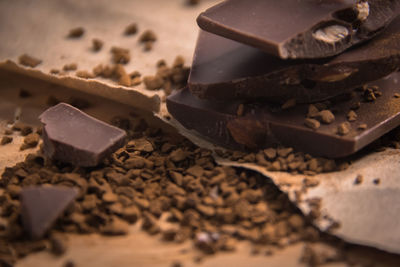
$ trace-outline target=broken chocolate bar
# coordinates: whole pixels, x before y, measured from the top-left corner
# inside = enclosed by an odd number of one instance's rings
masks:
[[[269,101],[276,102],[282,102],[294,98],[299,103],[304,103],[324,100],[343,93],[368,82],[377,80],[388,75],[398,69],[400,60],[400,18],[398,18],[381,34],[370,41],[347,51],[337,57],[315,60],[283,60],[263,52],[258,49],[215,35],[201,31],[198,39],[188,83],[191,92],[201,98],[212,99],[255,99],[264,98]]]
[[[400,2],[392,0],[354,0],[332,1],[302,0],[295,1],[291,0],[250,0],[246,1],[238,0],[228,0],[214,6],[199,15],[197,22],[201,28],[212,33],[256,47],[284,59],[289,58],[321,58],[336,55],[357,44],[375,36],[399,14]]]
[[[202,100],[191,94],[189,90],[186,88],[167,98],[167,106],[170,113],[187,129],[193,129],[213,142],[223,146],[235,149],[261,149],[278,143],[283,145],[292,147],[302,151],[316,155],[330,157],[342,157],[354,153],[400,124],[400,99],[393,97],[395,93],[400,92],[400,73],[396,72],[385,78],[373,83],[364,91],[345,98],[341,96],[331,100],[330,110],[334,113],[335,120],[329,124],[322,124],[316,129],[309,128],[303,123],[308,113],[308,105],[299,105],[286,109],[271,104],[259,103],[246,104],[241,108],[242,103],[238,101],[234,102]],[[347,113],[359,102],[362,102],[357,111],[357,121],[347,123]],[[372,87],[377,94],[376,88],[380,88],[381,96],[370,102],[364,100]],[[338,130],[342,124],[346,124],[348,131],[343,135]],[[362,130],[358,129],[358,125],[366,125],[366,128]]]
[[[20,194],[21,202],[21,215],[25,231],[34,239],[41,238],[47,231],[55,221],[63,212],[70,203],[74,200],[77,195],[77,190],[72,188],[51,186],[37,186],[33,187],[23,188]]]
[[[44,151],[47,156],[53,159],[79,166],[88,167],[97,165],[107,156],[124,144],[126,135],[125,131],[113,126],[107,124],[84,113],[78,109],[70,105],[63,103],[50,108],[40,115],[40,119],[43,124],[43,135]]]

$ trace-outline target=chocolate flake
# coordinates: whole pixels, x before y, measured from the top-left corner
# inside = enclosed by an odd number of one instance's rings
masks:
[[[18,59],[20,64],[26,66],[33,68],[34,68],[38,65],[42,63],[42,60],[39,59],[31,56],[27,54],[22,54]]]
[[[48,187],[40,186],[38,187],[29,187],[22,190],[20,195],[21,201],[21,214],[24,228],[33,239],[41,238],[69,204],[73,201],[77,194],[77,190],[73,189],[61,187]]]

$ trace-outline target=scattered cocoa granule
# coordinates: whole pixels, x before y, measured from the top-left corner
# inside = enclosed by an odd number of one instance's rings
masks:
[[[237,116],[242,116],[244,113],[244,105],[242,104],[241,103],[238,107],[236,112]]]
[[[292,98],[286,101],[286,102],[282,104],[281,109],[283,110],[291,108],[296,106],[296,99],[294,98]]]
[[[18,59],[20,64],[26,66],[34,68],[38,65],[42,63],[42,60],[39,59],[26,54],[20,55]]]
[[[78,38],[82,37],[85,31],[83,27],[78,27],[71,29],[69,32],[67,37],[70,38]]]
[[[351,110],[347,113],[347,117],[348,121],[352,122],[355,121],[356,121],[357,117],[357,115],[355,111]]]
[[[86,70],[80,70],[75,73],[77,77],[85,79],[90,79],[95,78],[95,75]]]
[[[143,81],[146,87],[146,89],[151,90],[157,90],[162,88],[164,84],[164,81],[162,77],[158,75],[154,76],[145,76],[143,79]]]
[[[340,124],[337,128],[337,133],[338,135],[342,135],[342,136],[346,135],[350,132],[351,128],[351,126],[349,122],[344,122]]]
[[[357,185],[361,184],[363,181],[363,176],[359,174],[360,175],[357,175],[354,181],[354,184]]]
[[[181,262],[177,261],[174,261],[171,265],[171,267],[182,267],[183,266]]]
[[[118,47],[115,46],[111,48],[112,58],[113,63],[118,64],[128,64],[131,58],[129,49]]]
[[[151,41],[153,42],[157,40],[157,37],[155,33],[151,30],[147,30],[145,31],[141,34],[139,38],[139,42],[143,43]]]
[[[316,119],[325,124],[329,124],[333,122],[335,119],[335,117],[333,113],[329,110],[323,110],[319,112],[315,115],[315,117]]]
[[[394,96],[396,98],[400,98],[400,93],[395,93]]]
[[[65,238],[64,238],[59,235],[58,235],[55,234],[50,237],[50,250],[54,255],[59,256],[63,255],[66,252],[67,248],[66,242]]]
[[[71,260],[67,260],[63,265],[63,267],[76,267],[76,266],[75,262]]]
[[[138,32],[138,28],[137,23],[132,23],[130,24],[126,27],[124,31],[124,35],[133,35],[137,33]]]
[[[364,100],[368,102],[372,102],[376,100],[376,98],[382,95],[382,92],[380,91],[378,86],[367,86],[367,85],[363,87],[363,92]]]
[[[153,43],[155,42],[151,41],[148,41],[144,43],[144,51],[151,51],[153,48]]]
[[[26,90],[21,88],[19,92],[19,97],[22,98],[28,98],[32,96],[32,94],[28,91]]]
[[[200,2],[200,0],[186,0],[186,4],[190,6],[194,6],[199,4]]]
[[[157,40],[157,37],[155,33],[151,30],[146,30],[140,35],[139,40],[140,43],[144,44],[144,51],[148,51],[152,50],[154,42]]]
[[[308,110],[307,117],[312,118],[316,117],[318,115],[319,111],[317,107],[315,105],[311,104],[308,106]]]
[[[367,124],[363,123],[364,124],[359,124],[357,128],[359,130],[365,130],[367,128]]]
[[[19,131],[23,137],[33,132],[33,130],[32,126],[29,125],[21,122],[17,122],[15,123],[14,123],[11,129],[14,131]]]
[[[59,74],[60,72],[60,70],[56,69],[51,69],[50,72],[52,74]]]
[[[63,66],[63,70],[66,71],[73,71],[77,70],[78,66],[76,63],[68,63],[70,64],[66,64]]]
[[[96,52],[100,51],[102,48],[104,44],[104,42],[102,40],[95,38],[93,39],[92,40],[92,50]]]
[[[117,64],[115,67],[115,73],[118,79],[118,84],[122,85],[123,86],[127,86],[127,87],[131,86],[131,79],[130,75],[128,75],[125,69],[121,64]]]
[[[317,120],[316,119],[306,118],[304,122],[305,126],[314,130],[317,130],[320,126],[320,122]]]
[[[32,134],[28,134],[24,139],[24,141],[20,148],[20,150],[23,150],[36,147],[38,145],[40,138],[40,136],[36,133],[30,133]]]
[[[375,185],[379,185],[380,183],[380,179],[379,178],[375,178],[373,181],[373,182]]]
[[[11,143],[13,141],[13,137],[7,136],[3,136],[0,143],[1,145],[5,145]]]

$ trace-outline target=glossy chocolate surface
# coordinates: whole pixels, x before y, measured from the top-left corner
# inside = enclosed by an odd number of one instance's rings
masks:
[[[255,99],[264,98],[269,101],[282,102],[293,97],[300,103],[320,101],[343,93],[368,82],[380,79],[398,69],[400,65],[400,17],[392,22],[382,33],[370,41],[346,51],[338,56],[319,60],[283,60],[255,48],[212,34],[202,31],[200,32],[195,52],[188,84],[191,91],[199,97],[209,99]]]
[[[354,45],[369,39],[379,33],[394,18],[399,15],[400,2],[393,0],[370,0],[366,1],[352,0],[265,0],[228,0],[210,8],[199,15],[197,22],[201,28],[212,33],[256,47],[281,58],[322,58],[339,54]]]
[[[216,144],[235,149],[262,149],[276,143],[293,147],[299,150],[317,155],[335,158],[342,157],[352,154],[391,130],[400,125],[400,98],[393,97],[395,93],[400,93],[400,73],[396,72],[388,77],[370,84],[377,86],[383,94],[373,102],[365,102],[363,92],[358,92],[352,97],[332,99],[330,109],[335,114],[335,121],[329,125],[321,124],[320,128],[316,130],[306,127],[304,123],[309,106],[305,104],[284,110],[278,106],[262,103],[248,103],[244,105],[244,113],[241,117],[236,114],[241,102],[213,101],[199,99],[186,88],[167,98],[167,106],[170,113],[185,127],[196,131]],[[356,111],[358,117],[356,121],[350,122],[351,128],[349,134],[342,136],[337,134],[337,129],[339,125],[347,121],[346,115],[357,102],[361,102],[361,106]],[[358,130],[359,124],[367,124],[366,130]]]

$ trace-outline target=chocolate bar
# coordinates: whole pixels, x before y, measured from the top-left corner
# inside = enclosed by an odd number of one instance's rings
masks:
[[[400,67],[400,16],[381,34],[368,42],[349,50],[338,56],[331,58],[315,60],[283,60],[257,49],[216,35],[201,31],[198,39],[188,83],[190,89],[193,93],[201,98],[212,99],[255,99],[264,98],[268,101],[277,102],[283,102],[294,97],[298,103],[304,103],[324,100],[343,93],[368,82],[376,80],[388,75]]]
[[[48,109],[40,115],[40,119],[43,124],[43,135],[44,151],[47,156],[53,159],[79,166],[88,167],[97,165],[107,156],[123,145],[125,141],[126,135],[125,131],[101,121],[88,115],[76,108],[66,103],[61,103]]]
[[[279,144],[292,147],[296,149],[316,155],[335,158],[349,155],[359,150],[400,124],[400,99],[395,97],[400,91],[400,73],[396,72],[385,78],[364,87],[365,91],[356,93],[351,97],[345,99],[341,96],[331,100],[332,106],[328,107],[334,114],[334,121],[327,121],[328,124],[315,125],[316,130],[311,128],[307,121],[316,122],[316,120],[306,119],[310,106],[305,104],[299,105],[284,110],[280,106],[258,102],[244,104],[239,101],[215,101],[199,99],[186,88],[167,98],[167,106],[170,113],[185,127],[196,131],[213,142],[223,146],[235,149],[261,149],[272,145]],[[350,110],[358,108],[352,117],[351,122],[346,121]]]
[[[284,59],[289,58],[295,59],[302,58],[321,58],[336,55],[353,46],[375,36],[399,14],[400,8],[400,2],[392,0],[345,0],[341,1],[299,0],[246,0],[227,0],[207,10],[199,15],[197,22],[202,29],[227,38],[259,48],[269,53]]]
[[[24,228],[27,233],[34,239],[41,238],[47,231],[55,221],[63,212],[70,203],[74,200],[77,195],[77,190],[72,188],[51,186],[37,186],[31,187],[23,188],[20,194],[21,204],[21,215]]]

